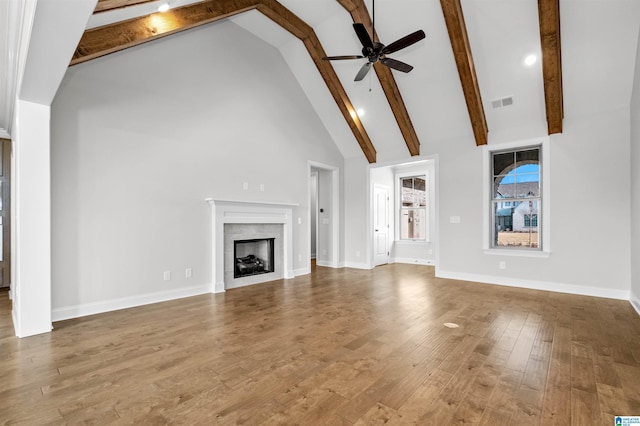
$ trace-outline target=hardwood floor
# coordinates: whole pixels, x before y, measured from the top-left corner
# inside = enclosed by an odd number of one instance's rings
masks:
[[[312,275],[236,289],[223,294],[207,295],[55,323],[53,333],[21,339],[13,337],[9,302],[4,293],[0,303],[0,424],[52,424],[319,424],[340,425],[401,424],[446,425],[462,423],[485,425],[614,425],[613,415],[640,415],[640,318],[628,302],[436,279],[432,267],[396,264],[378,267],[374,271],[316,268]],[[459,328],[444,327],[444,323],[456,323]]]

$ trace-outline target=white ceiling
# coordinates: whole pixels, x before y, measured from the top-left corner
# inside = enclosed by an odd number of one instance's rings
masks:
[[[536,0],[461,0],[489,130],[489,143],[538,136],[546,133],[543,85],[540,60],[530,68],[523,64],[524,57],[530,53],[541,54]],[[560,0],[564,109],[566,118],[629,106],[640,24],[640,0]],[[421,143],[423,154],[430,154],[429,141],[442,139],[461,140],[473,145],[472,131],[439,0],[376,0],[376,31],[385,45],[417,29],[424,29],[427,39],[390,56],[415,66],[414,70],[407,74],[394,71],[395,78]],[[345,157],[363,156],[359,148],[301,42],[258,12],[254,11],[230,18],[233,22],[279,49]],[[378,153],[378,162],[408,157],[408,151],[374,72],[360,83],[352,80],[364,60],[333,62],[333,66],[354,106],[366,110],[362,121]],[[336,0],[279,0],[283,5],[313,27],[328,55],[359,54],[361,46],[352,29],[352,18]],[[93,27],[155,11],[160,1],[94,15],[86,26]],[[10,49],[6,47],[7,34],[0,29],[0,79],[0,99],[6,99],[8,87],[5,76]],[[513,107],[492,109],[491,100],[513,96]],[[9,113],[6,106],[0,104],[0,130],[9,128]],[[8,15],[6,2],[0,1],[0,27]],[[372,0],[364,0],[370,9]],[[183,5],[193,1],[180,0]]]

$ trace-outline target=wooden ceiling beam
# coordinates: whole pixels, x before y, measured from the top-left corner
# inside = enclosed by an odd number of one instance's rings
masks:
[[[473,59],[460,0],[440,0],[448,32],[469,114],[473,131],[477,146],[488,144],[488,129]]]
[[[420,154],[420,143],[398,87],[392,72],[390,68],[377,62],[373,66],[400,130],[409,151],[410,155],[415,156]],[[371,18],[363,0],[337,0],[350,14],[354,22],[363,24],[368,28],[372,27]],[[371,36],[376,40],[380,40],[376,34]]]
[[[156,1],[157,0],[98,0],[94,13],[98,13],[105,12],[111,10],[118,9],[145,3]]]
[[[185,30],[212,22],[254,9],[259,11],[302,41],[367,159],[371,163],[376,162],[376,151],[369,137],[332,66],[328,61],[323,61],[322,57],[326,55],[319,40],[311,27],[275,0],[210,0],[173,9],[163,13],[157,13],[88,30],[84,34],[74,54],[70,66]]]
[[[543,77],[544,85],[546,114],[549,134],[561,133],[563,126],[563,98],[561,52],[560,25],[559,0],[538,0],[538,5],[542,58]]]

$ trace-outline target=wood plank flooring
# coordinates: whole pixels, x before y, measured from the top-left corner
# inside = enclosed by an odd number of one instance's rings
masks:
[[[344,425],[401,424],[444,425],[460,424],[493,425],[614,425],[613,415],[640,415],[640,317],[628,302],[437,279],[432,267],[396,264],[377,267],[374,271],[316,268],[311,275],[231,290],[224,294],[206,295],[55,323],[53,333],[21,339],[14,338],[7,293],[0,293],[0,424],[137,424],[187,424]],[[459,328],[445,328],[444,323],[457,323]]]

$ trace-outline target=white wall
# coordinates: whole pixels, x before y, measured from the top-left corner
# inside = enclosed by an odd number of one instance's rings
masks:
[[[580,117],[565,118],[563,133],[550,137],[550,163],[542,166],[549,168],[551,193],[546,195],[550,206],[551,255],[547,258],[509,257],[485,255],[481,249],[483,227],[481,198],[482,186],[481,150],[453,149],[442,152],[440,157],[441,197],[441,251],[439,275],[537,288],[621,298],[628,298],[630,277],[629,226],[629,113],[624,109]],[[461,224],[451,224],[448,218],[453,215],[461,216]],[[499,270],[499,261],[506,261],[507,269]],[[583,206],[578,212],[576,206]]]
[[[551,138],[550,164],[551,190],[551,255],[547,258],[486,256],[483,251],[483,229],[488,225],[483,222],[483,149],[476,147],[473,138],[450,140],[432,140],[426,148],[430,151],[422,154],[439,154],[439,266],[436,273],[444,277],[628,299],[630,286],[630,216],[629,113],[628,108],[586,116],[565,118],[564,132]],[[367,166],[348,161],[346,168],[350,176],[356,176]],[[346,211],[347,223],[354,223],[361,212],[360,205]],[[360,234],[353,228],[349,238],[365,242],[367,232],[359,226]],[[354,244],[347,241],[347,256],[355,249]],[[461,223],[450,223],[450,216],[460,216]],[[506,261],[507,269],[499,269],[499,261]],[[576,206],[586,206],[580,213],[576,213]],[[347,187],[347,193],[355,191]]]
[[[631,169],[631,300],[639,314],[640,312],[640,168],[638,167],[640,164],[640,34],[639,36],[636,57],[635,74],[633,88],[633,92],[631,100],[630,115],[631,127],[630,125]]]
[[[15,331],[18,338],[51,331],[51,291],[50,287],[51,279],[50,201],[49,180],[50,172],[49,149],[50,127],[50,106],[19,100],[16,104],[16,119],[15,123],[12,159],[12,270],[11,289],[13,301],[12,313]]]
[[[368,179],[368,164],[365,158],[345,158],[344,197],[345,214],[344,225],[345,248],[344,250],[345,266],[364,269],[372,268],[367,251],[368,243],[371,239],[367,231],[370,227],[368,220],[369,214]]]
[[[308,199],[308,160],[342,168],[343,159],[278,51],[228,21],[221,21],[69,68],[52,107],[52,301],[54,319],[108,309],[118,305],[135,304],[199,292],[211,283],[211,214],[206,198],[299,203],[294,212],[294,270],[309,268]],[[163,281],[163,271],[172,271],[172,280]],[[186,267],[193,268],[193,278],[185,279]]]

